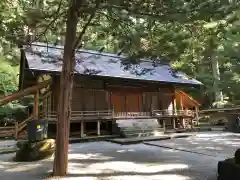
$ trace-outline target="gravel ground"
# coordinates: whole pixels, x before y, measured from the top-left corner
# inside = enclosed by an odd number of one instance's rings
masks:
[[[72,180],[150,180],[216,180],[216,171],[217,163],[220,158],[179,151],[163,148],[141,144],[123,146],[106,142],[93,142],[93,143],[71,144],[69,151],[69,176],[61,179]],[[52,179],[60,179],[58,178],[46,178],[51,171],[52,167],[52,159],[36,162],[17,163],[10,160],[15,154],[6,154],[4,155],[0,155],[0,180],[29,180]]]
[[[123,146],[106,142],[99,142],[71,144],[69,150],[69,176],[61,179],[72,180],[158,180],[216,180],[216,170],[218,161],[227,157],[231,157],[237,148],[240,148],[240,135],[231,133],[215,132],[205,132],[201,133],[192,133],[196,136],[185,138],[148,142],[150,145],[143,144],[129,145]],[[14,154],[4,154],[0,156],[0,180],[35,180],[46,179],[51,180],[60,178],[48,178],[48,175],[51,174],[53,158],[37,162],[24,162],[18,163],[12,161]],[[0,141],[0,148],[5,148],[13,146],[16,142],[12,141]],[[164,146],[168,148],[159,147],[157,146]]]
[[[16,141],[12,140],[0,140],[0,149],[6,149],[15,147]]]
[[[206,132],[204,133],[195,133],[195,136],[192,136],[188,138],[173,139],[169,140],[161,141],[156,141],[148,142],[145,144],[149,144],[165,147],[171,148],[177,150],[189,151],[194,153],[198,153],[210,156],[217,157],[222,159],[229,158],[233,157],[234,153],[235,153],[236,149],[240,148],[240,135],[238,134],[231,133],[217,132]]]

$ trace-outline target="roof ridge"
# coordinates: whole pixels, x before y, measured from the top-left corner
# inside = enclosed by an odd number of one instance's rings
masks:
[[[121,58],[121,57],[124,58],[124,57],[127,57],[125,56],[123,57],[123,56],[120,55],[116,55],[114,53],[108,53],[108,52],[100,52],[96,50],[92,50],[90,49],[88,50],[88,49],[77,49],[77,51],[76,52],[83,52],[83,53],[96,54],[97,55],[109,56],[109,57]],[[46,48],[53,48],[54,49],[64,50],[64,46],[63,45],[53,45],[53,44],[46,44],[46,43],[41,43],[40,41],[39,43],[32,43],[32,44],[28,45],[28,48],[30,46],[31,47],[33,45],[33,46],[46,47]],[[41,43],[40,45],[39,43]]]

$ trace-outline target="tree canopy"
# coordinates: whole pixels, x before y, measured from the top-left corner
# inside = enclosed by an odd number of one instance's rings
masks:
[[[217,91],[222,91],[224,98],[233,101],[238,100],[240,97],[238,90],[239,78],[239,57],[238,53],[239,45],[239,1],[221,1],[217,0],[199,1],[177,1],[173,0],[169,1],[142,0],[128,1],[110,1],[93,0],[89,1],[81,1],[81,8],[79,8],[80,18],[77,31],[80,33],[84,27],[91,18],[88,29],[82,36],[80,44],[85,48],[90,49],[98,49],[105,47],[104,51],[117,52],[122,52],[134,56],[163,57],[171,63],[174,68],[182,70],[194,78],[196,78],[204,83],[206,87],[205,92],[210,98],[210,102],[217,100],[214,94]],[[25,43],[35,41],[44,41],[50,43],[61,44],[64,40],[64,36],[66,29],[65,21],[66,22],[68,3],[67,1],[54,0],[34,1],[20,0],[22,1],[13,0],[1,2],[0,44],[1,44],[0,55],[4,61],[0,62],[4,64],[9,63],[13,68],[18,65],[19,53],[17,47],[18,43]],[[212,58],[217,60],[219,73],[215,73],[219,78],[214,77]],[[12,74],[9,68],[9,73],[16,78],[16,73]],[[6,81],[1,78],[2,85]],[[5,89],[5,93],[12,92]],[[219,81],[217,84],[213,81]],[[94,12],[94,16],[90,17]]]

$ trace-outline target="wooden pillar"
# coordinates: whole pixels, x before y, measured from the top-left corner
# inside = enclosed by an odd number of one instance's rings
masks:
[[[173,116],[172,121],[172,126],[174,130],[176,127],[176,120]]]
[[[80,135],[82,139],[84,136],[84,121],[83,120],[79,121],[81,122],[81,128],[80,132],[81,130]]]
[[[175,94],[174,92],[172,99],[172,114],[173,116],[176,115],[176,101]],[[172,119],[172,126],[174,130],[176,127],[176,119],[174,116]]]
[[[52,93],[50,93],[48,97],[47,95],[46,102],[46,110],[47,118],[51,113],[51,106],[52,100],[51,102],[52,98]]]
[[[19,90],[22,90],[23,89],[24,75],[25,75],[24,70],[26,61],[25,57],[24,53],[25,54],[22,48],[20,50],[21,55],[20,58],[20,70],[19,74],[20,72],[19,77]]]
[[[153,106],[152,101],[153,96],[151,92],[150,97],[150,111],[152,114],[153,110]]]
[[[105,94],[107,106],[108,110],[111,109],[110,95],[109,91],[105,90]]]
[[[175,95],[174,93],[173,100],[173,111],[175,115],[177,112],[176,99]]]
[[[98,120],[97,123],[97,135],[100,136],[100,120]]]
[[[34,96],[34,107],[33,107],[34,109],[33,114],[34,112],[34,116],[37,120],[39,117],[39,91],[37,90]]]
[[[183,97],[184,96],[180,95],[180,110],[183,111],[184,110],[183,105]],[[184,129],[185,127],[185,119],[183,118],[181,118],[181,124],[183,127]],[[182,113],[182,112],[181,111],[181,113]]]
[[[96,100],[97,102],[96,93],[95,91],[92,91],[93,98],[94,102],[93,101],[94,105],[94,111],[97,111],[97,106],[96,108],[97,104],[96,106],[97,103]]]
[[[49,113],[53,112],[52,111],[52,97],[53,99],[52,92],[49,97]]]
[[[47,95],[43,100],[43,118],[47,118]]]
[[[49,116],[48,104],[49,102],[49,97],[47,95],[46,100],[46,118],[50,117]]]
[[[165,119],[161,120],[163,121],[163,127],[165,133],[166,130],[166,124]]]
[[[115,117],[114,109],[114,105],[111,105],[112,117],[113,120]]]
[[[195,113],[196,113],[195,117],[197,122],[197,126],[199,126],[199,110],[197,106],[195,106]]]
[[[146,108],[145,95],[143,91],[141,94],[142,107],[141,111],[146,112]]]

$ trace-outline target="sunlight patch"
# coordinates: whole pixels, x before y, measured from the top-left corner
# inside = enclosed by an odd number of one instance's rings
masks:
[[[34,164],[30,165],[24,165],[18,166],[14,168],[12,168],[6,169],[6,172],[13,172],[14,173],[19,172],[23,172],[30,171],[36,169],[36,168],[42,166],[39,164]]]
[[[97,163],[91,164],[82,169],[81,167],[75,172],[77,173],[81,172],[82,174],[87,173],[104,173],[106,169],[112,172],[116,172],[141,173],[148,173],[146,174],[155,173],[164,172],[186,169],[188,168],[188,165],[184,164],[164,164],[152,166],[149,166],[145,164],[137,164],[132,162],[118,161],[111,161],[113,162],[109,162]],[[74,170],[74,167],[71,169]]]

